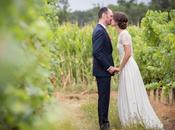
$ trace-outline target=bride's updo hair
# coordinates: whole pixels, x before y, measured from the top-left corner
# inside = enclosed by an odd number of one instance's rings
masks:
[[[114,20],[117,24],[120,29],[126,29],[128,24],[128,17],[125,13],[121,12],[116,12],[113,14],[113,18]]]

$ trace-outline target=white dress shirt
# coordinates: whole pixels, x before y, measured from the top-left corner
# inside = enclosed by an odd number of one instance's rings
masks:
[[[100,23],[99,23],[102,27],[106,29],[106,26],[104,24]]]

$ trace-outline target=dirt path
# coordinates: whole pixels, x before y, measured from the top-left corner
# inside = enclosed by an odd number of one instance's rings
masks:
[[[175,102],[171,103],[168,104],[165,98],[164,99],[162,95],[162,97],[160,100],[158,96],[153,96],[153,95],[152,93],[149,97],[151,103],[154,109],[163,123],[165,127],[166,130],[175,130]]]
[[[85,91],[86,92],[75,94],[65,94],[57,92],[56,95],[56,96],[61,104],[73,114],[75,122],[76,125],[80,127],[79,129],[82,130],[97,130],[96,126],[91,123],[90,124],[86,118],[85,113],[81,110],[81,106],[92,101],[93,100],[97,100],[97,93],[93,93],[89,94],[89,93]],[[154,109],[158,115],[161,119],[166,129],[167,130],[175,130],[175,103],[170,105],[160,102],[158,100],[151,96],[150,99],[150,101]],[[111,92],[111,98],[115,98],[114,99],[117,97],[117,93],[115,92]]]
[[[86,93],[76,94],[63,94],[58,92],[57,91],[56,96],[61,103],[65,109],[67,109],[70,113],[71,111],[71,113],[74,118],[75,125],[79,127],[79,130],[96,130],[95,125],[89,123],[86,117],[84,112],[81,110],[81,106],[87,103],[88,102],[94,97],[94,98],[98,96],[95,94],[88,94],[85,92]]]

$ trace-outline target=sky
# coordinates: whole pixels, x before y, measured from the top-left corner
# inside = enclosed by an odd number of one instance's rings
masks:
[[[118,0],[68,0],[69,2],[71,11],[79,10],[84,11],[82,10],[87,10],[93,8],[94,4],[95,4],[95,5],[99,3],[101,7],[102,6],[106,6],[110,4],[116,4],[116,1]],[[143,1],[147,1],[147,2],[151,0],[136,0],[139,2]]]

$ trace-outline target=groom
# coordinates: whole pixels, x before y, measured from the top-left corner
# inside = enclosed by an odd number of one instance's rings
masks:
[[[98,114],[99,120],[100,130],[109,130],[110,128],[110,126],[108,118],[108,114],[110,95],[110,88],[111,76],[117,71],[115,67],[114,66],[113,68],[114,64],[112,56],[112,44],[108,34],[106,30],[106,26],[110,25],[112,20],[113,15],[112,11],[109,8],[103,7],[98,11],[99,22],[95,28],[93,32],[92,38],[93,48],[93,74],[96,78],[98,91]]]

